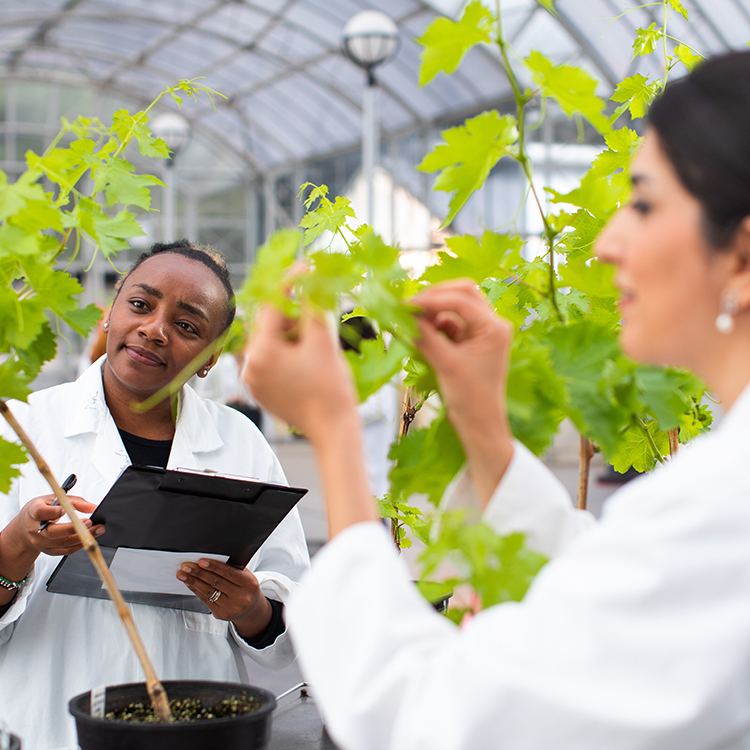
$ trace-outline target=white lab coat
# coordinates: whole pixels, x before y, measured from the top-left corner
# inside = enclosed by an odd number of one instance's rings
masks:
[[[344,750],[501,750],[737,750],[750,745],[750,415],[750,386],[712,435],[700,439],[666,467],[628,484],[608,501],[600,524],[574,509],[561,486],[528,452],[519,447],[485,514],[499,531],[526,530],[532,545],[554,557],[535,580],[523,602],[502,604],[481,612],[462,630],[432,612],[414,591],[386,533],[377,523],[359,524],[343,532],[316,556],[312,570],[288,604],[288,620],[300,664],[335,739]]]
[[[22,739],[24,750],[76,747],[74,724],[66,709],[69,698],[102,684],[119,684],[143,680],[143,674],[111,601],[48,593],[44,585],[61,558],[40,555],[32,574],[8,612],[0,620],[0,715]],[[104,399],[100,359],[76,381],[31,394],[28,404],[11,403],[12,409],[59,480],[73,471],[79,479],[72,493],[98,504],[130,461]],[[131,604],[134,619],[160,679],[203,679],[243,681],[246,673],[245,657],[273,670],[281,669],[295,658],[286,632],[264,650],[253,649],[238,636],[234,628],[208,614]],[[273,452],[254,425],[237,411],[199,398],[188,386],[182,390],[169,468],[207,469],[285,483],[285,476]],[[302,573],[309,568],[309,558],[299,515],[295,508],[283,521],[249,563],[267,597],[285,601]],[[6,496],[0,496],[0,528],[4,528],[28,500],[51,491],[31,462]]]

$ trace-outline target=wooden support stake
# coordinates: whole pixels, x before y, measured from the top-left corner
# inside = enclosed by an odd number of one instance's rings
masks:
[[[677,454],[679,447],[679,428],[673,430],[669,430],[668,433],[670,456],[673,457]]]
[[[581,434],[580,441],[579,478],[578,484],[577,509],[587,509],[587,499],[591,459],[594,453],[594,443],[589,439]]]
[[[0,399],[0,412],[19,438],[38,468],[52,489],[62,507],[67,513],[82,544],[114,603],[145,674],[147,690],[152,702],[155,714],[160,722],[171,722],[171,715],[166,693],[163,686],[157,677],[129,610],[93,536],[78,515],[74,507],[60,486],[46,463],[26,433],[17,421],[5,402]]]

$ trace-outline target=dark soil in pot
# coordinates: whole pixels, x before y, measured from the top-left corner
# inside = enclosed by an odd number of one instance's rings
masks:
[[[164,681],[164,685],[169,699],[182,701],[197,699],[205,706],[217,706],[227,699],[239,697],[245,693],[262,704],[258,710],[229,718],[216,718],[167,724],[153,723],[139,723],[90,717],[90,692],[72,698],[69,704],[69,711],[75,718],[80,750],[261,750],[266,747],[270,738],[271,714],[275,707],[275,699],[272,694],[260,688],[234,683],[203,681]],[[116,712],[132,703],[149,703],[145,682],[107,687],[105,713]]]

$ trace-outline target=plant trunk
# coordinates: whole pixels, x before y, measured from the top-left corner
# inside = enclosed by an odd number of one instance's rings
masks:
[[[668,433],[670,456],[673,457],[677,454],[679,447],[679,428],[673,430],[669,430]]]
[[[129,610],[93,536],[78,516],[76,511],[35,446],[17,421],[4,401],[0,401],[0,411],[16,434],[55,494],[61,506],[67,513],[82,544],[114,603],[145,674],[147,691],[154,706],[154,711],[161,722],[171,722],[171,715],[165,691],[154,670]]]
[[[582,435],[580,436],[580,449],[579,470],[578,491],[576,508],[581,509],[587,509],[587,499],[591,459],[594,453],[594,442]]]
[[[406,390],[404,399],[399,432],[399,441],[408,434],[411,424],[414,420],[416,415],[416,409],[413,404],[412,399],[413,388],[409,387]],[[391,522],[391,534],[397,549],[400,549],[398,529],[398,521],[392,517]]]

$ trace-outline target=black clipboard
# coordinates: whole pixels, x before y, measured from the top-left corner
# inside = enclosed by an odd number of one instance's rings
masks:
[[[97,539],[106,563],[110,564],[118,547],[183,552],[211,553],[229,555],[228,563],[243,568],[307,490],[231,476],[188,470],[167,470],[156,467],[129,466],[123,472],[91,516],[92,524],[106,524],[106,532]],[[61,560],[45,585],[49,592],[97,598],[109,598],[84,549]],[[208,608],[189,591],[185,596],[145,592],[131,592],[123,590],[123,597],[130,602],[209,613]]]

